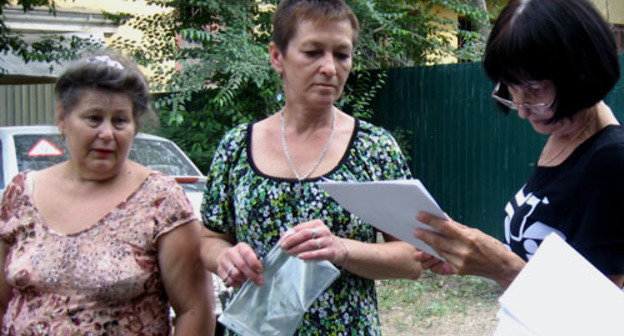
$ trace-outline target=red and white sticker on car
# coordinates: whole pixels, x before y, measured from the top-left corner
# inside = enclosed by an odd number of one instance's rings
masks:
[[[54,144],[48,140],[44,138],[42,138],[30,149],[28,153],[28,157],[54,156],[62,156],[63,152]]]

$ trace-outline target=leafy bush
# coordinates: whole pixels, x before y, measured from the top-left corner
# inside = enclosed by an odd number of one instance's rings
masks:
[[[118,13],[116,18],[121,21],[125,20],[144,33],[143,43],[120,39],[113,42],[116,47],[131,51],[132,55],[154,73],[153,88],[160,93],[155,101],[161,117],[161,128],[159,133],[177,142],[202,169],[206,172],[219,139],[225,131],[238,124],[261,119],[279,110],[280,81],[270,65],[268,51],[271,34],[271,16],[279,0],[151,0],[150,3],[170,10],[165,13],[142,16],[133,16],[126,13]],[[338,103],[339,107],[352,115],[366,119],[372,116],[371,102],[384,83],[385,73],[371,70],[391,67],[424,65],[436,56],[455,55],[460,51],[453,48],[451,30],[457,25],[440,15],[439,10],[447,8],[477,17],[485,12],[466,4],[467,0],[400,1],[394,0],[347,0],[360,20],[362,28],[361,40],[355,51],[353,72],[345,90],[345,98]],[[464,59],[469,53],[461,50]]]

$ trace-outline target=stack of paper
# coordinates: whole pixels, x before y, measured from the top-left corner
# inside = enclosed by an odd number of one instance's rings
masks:
[[[606,277],[556,234],[551,234],[542,243],[534,255],[499,300],[502,306],[499,315],[500,321],[494,336],[508,336],[512,335],[525,336],[576,335],[624,335],[624,292]]]
[[[437,203],[419,180],[402,180],[359,182],[336,182],[328,180],[317,184],[344,208],[377,228],[420,249],[441,259],[437,252],[423,242],[413,236],[414,229],[421,227],[434,231],[433,228],[417,221],[416,214],[422,210],[443,218],[446,216]]]

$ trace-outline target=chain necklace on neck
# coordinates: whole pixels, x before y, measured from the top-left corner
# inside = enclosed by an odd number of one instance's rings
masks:
[[[548,166],[552,163],[556,161],[561,155],[572,147],[576,148],[575,146],[582,142],[581,140],[585,140],[584,136],[590,132],[590,128],[592,124],[597,117],[598,111],[593,111],[589,111],[591,114],[581,129],[577,133],[573,135],[569,141],[567,146],[563,146],[558,152],[546,160],[545,160],[539,165],[544,166]]]
[[[286,160],[291,170],[295,177],[298,181],[300,186],[302,181],[309,177],[318,167],[321,163],[328,150],[330,144],[332,139],[335,128],[336,120],[336,113],[334,109],[332,124],[330,133],[327,141],[318,159],[312,167],[306,174],[302,175],[299,174],[289,152],[286,139],[285,125],[284,114],[284,110],[280,111],[281,129],[281,138]]]

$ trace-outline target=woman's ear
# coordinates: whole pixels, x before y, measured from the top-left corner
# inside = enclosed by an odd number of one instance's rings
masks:
[[[269,47],[269,53],[271,65],[278,74],[281,77],[283,73],[283,67],[282,62],[283,58],[283,54],[275,44],[274,42],[270,42]]]
[[[55,118],[56,124],[61,132],[61,136],[65,134],[65,123],[63,110],[60,104],[57,104],[55,110]]]

